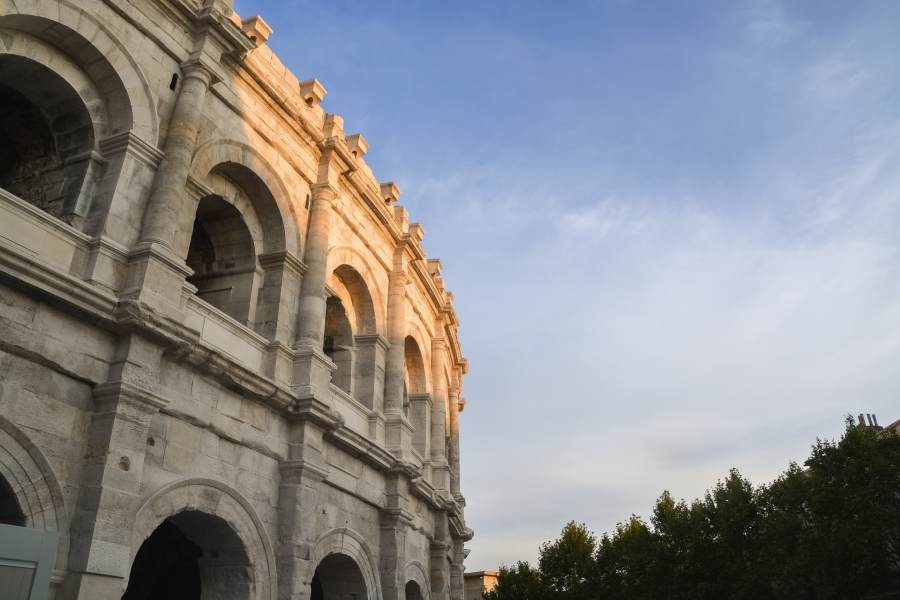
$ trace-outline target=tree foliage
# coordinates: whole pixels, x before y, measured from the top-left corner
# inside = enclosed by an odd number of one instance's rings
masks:
[[[900,437],[892,432],[857,426],[850,422],[839,441],[818,440],[803,467],[793,464],[771,484],[755,487],[734,469],[702,497],[687,504],[664,492],[656,502],[649,523],[635,515],[598,540],[582,523],[566,523],[558,540],[542,544],[536,568],[525,562],[501,569],[497,587],[485,597],[489,600],[647,600],[655,599],[826,600],[870,598],[900,598]]]

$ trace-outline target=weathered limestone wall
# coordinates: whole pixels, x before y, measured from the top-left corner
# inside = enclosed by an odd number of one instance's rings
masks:
[[[437,260],[427,259],[421,245],[424,231],[398,202],[398,186],[377,180],[364,159],[369,144],[362,135],[345,133],[343,119],[323,110],[324,86],[291,74],[265,44],[271,29],[259,18],[240,19],[227,0],[0,0],[0,74],[0,103],[47,125],[46,159],[4,120],[0,125],[11,149],[0,168],[0,470],[28,527],[60,532],[50,594],[55,598],[109,599],[151,591],[160,561],[175,555],[205,590],[235,598],[331,598],[338,594],[400,600],[412,581],[425,598],[461,600],[463,545],[469,537],[458,473],[460,390],[467,363],[460,353],[456,315]],[[49,204],[41,200],[52,187],[66,198]]]

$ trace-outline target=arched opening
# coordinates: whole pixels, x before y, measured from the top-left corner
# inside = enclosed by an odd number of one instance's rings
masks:
[[[13,489],[9,482],[0,474],[0,524],[19,526],[26,526],[26,518]]]
[[[248,600],[252,597],[253,585],[252,569],[244,547],[234,530],[221,518],[198,511],[189,510],[165,519],[143,543],[134,559],[127,588],[121,600],[149,600],[160,598],[171,600],[202,600],[213,598]]]
[[[311,591],[310,600],[366,600],[368,596],[364,577],[357,563],[349,556],[342,554],[330,554],[321,561],[316,569],[311,585]]]
[[[356,335],[364,335],[376,333],[374,305],[367,284],[361,275],[352,267],[348,265],[341,265],[335,269],[329,282],[340,297],[346,299],[348,315]]]
[[[421,351],[417,342],[412,336],[406,336],[404,344],[405,372],[404,382],[405,386],[405,391],[404,406],[408,405],[409,400],[408,396],[423,394],[427,393],[427,385],[424,364]]]
[[[406,600],[423,600],[423,598],[420,587],[418,583],[414,581],[408,581],[405,587],[405,596]]]
[[[231,204],[218,195],[209,195],[199,201],[186,263],[195,272],[187,280],[197,287],[197,296],[243,324],[247,324],[253,320],[255,299],[259,281],[255,243],[241,213]]]
[[[364,405],[372,407],[376,380],[376,350],[374,345],[376,329],[374,305],[368,286],[362,276],[351,265],[343,264],[332,270],[328,283],[333,294],[326,308],[326,346],[330,345],[328,337],[333,339],[331,346],[325,348],[325,352],[331,356],[337,366],[333,378],[334,383]]]
[[[404,344],[404,360],[405,364],[404,379],[404,409],[414,428],[413,437],[413,447],[423,459],[428,456],[430,448],[431,399],[427,392],[427,385],[426,374],[423,357],[418,343],[413,336],[406,336]]]
[[[99,167],[93,153],[95,134],[91,117],[79,94],[61,77],[48,68],[24,57],[0,54],[0,171],[0,187],[42,210],[71,224],[80,225],[87,214],[91,197],[91,184]]]
[[[335,363],[336,368],[332,376],[333,383],[341,389],[352,395],[352,384],[354,340],[352,327],[342,301],[337,296],[332,296],[327,299],[326,307],[325,330],[323,349],[324,353]]]

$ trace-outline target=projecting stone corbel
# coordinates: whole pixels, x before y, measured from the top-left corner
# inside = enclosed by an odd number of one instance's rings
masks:
[[[392,181],[380,183],[380,187],[381,197],[388,206],[392,206],[399,200],[400,194],[400,188]]]
[[[346,141],[348,148],[352,154],[358,158],[364,157],[367,152],[369,145],[365,137],[361,134],[354,134],[346,138]]]
[[[327,93],[327,91],[323,85],[316,79],[310,79],[299,82],[299,91],[305,102],[309,107],[313,108],[320,105]]]
[[[262,17],[258,15],[241,20],[241,27],[246,36],[253,41],[257,47],[261,46],[266,44],[273,30]]]
[[[409,228],[409,234],[418,244],[424,239],[425,231],[421,224],[417,223],[410,223]]]

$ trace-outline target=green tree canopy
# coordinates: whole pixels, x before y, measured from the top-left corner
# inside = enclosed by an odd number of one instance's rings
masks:
[[[676,500],[666,491],[656,501],[649,523],[634,515],[598,540],[582,523],[566,523],[558,540],[541,545],[537,568],[521,561],[513,568],[502,567],[497,587],[487,596],[488,600],[647,600],[664,598],[672,600],[774,600],[900,598],[900,437],[893,432],[858,426],[849,421],[839,441],[818,440],[803,467],[793,464],[772,483],[755,488],[735,468],[701,498],[689,503]]]

